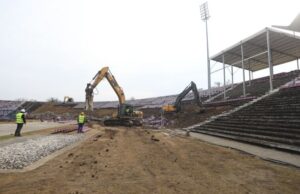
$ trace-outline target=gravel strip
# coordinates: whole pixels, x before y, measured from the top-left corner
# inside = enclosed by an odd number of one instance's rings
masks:
[[[61,134],[57,134],[55,135],[51,135],[27,140],[23,142],[18,143],[14,143],[0,148],[0,169],[21,169],[42,158],[66,146],[78,141],[85,136],[82,134],[75,134],[71,135]]]

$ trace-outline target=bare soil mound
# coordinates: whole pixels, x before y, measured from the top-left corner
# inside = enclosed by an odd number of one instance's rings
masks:
[[[60,117],[68,119],[75,119],[78,114],[83,111],[85,110],[81,109],[77,109],[70,106],[58,105],[54,103],[45,103],[31,114],[31,116],[45,118],[45,120],[50,119],[55,119],[56,117]],[[114,114],[116,114],[117,110],[115,109],[97,109],[92,112],[93,113],[89,112],[88,115],[88,116],[99,117],[110,116]]]

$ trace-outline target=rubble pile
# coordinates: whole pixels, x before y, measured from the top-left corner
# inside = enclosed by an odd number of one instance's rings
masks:
[[[156,116],[153,115],[149,117],[143,119],[143,124],[144,126],[149,128],[153,128],[157,129],[165,126],[168,125],[169,121],[166,118],[159,116],[160,117]]]

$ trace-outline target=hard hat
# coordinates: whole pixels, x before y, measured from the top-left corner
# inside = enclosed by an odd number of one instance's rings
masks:
[[[83,115],[85,113],[83,112],[79,113]]]
[[[26,112],[25,109],[21,109],[21,111],[19,112],[25,113]]]

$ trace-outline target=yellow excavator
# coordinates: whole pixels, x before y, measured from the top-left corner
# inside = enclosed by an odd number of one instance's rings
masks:
[[[73,103],[74,101],[74,99],[72,97],[68,96],[64,96],[64,103]]]
[[[192,91],[194,95],[194,99],[196,103],[199,107],[202,110],[199,112],[203,112],[205,110],[202,107],[202,103],[201,103],[199,95],[196,84],[192,81],[191,82],[177,97],[174,104],[170,104],[162,106],[162,111],[165,113],[179,112],[181,109],[181,103],[185,96],[192,90]]]
[[[143,112],[139,111],[135,111],[132,105],[128,104],[126,104],[125,99],[125,95],[122,88],[121,88],[112,74],[109,69],[109,67],[103,67],[93,78],[93,80],[89,83],[87,85],[85,90],[86,94],[86,106],[85,106],[87,111],[93,111],[93,92],[97,85],[105,78],[106,78],[109,83],[118,97],[119,103],[117,116],[104,120],[104,125],[111,126],[141,126],[142,124]]]

